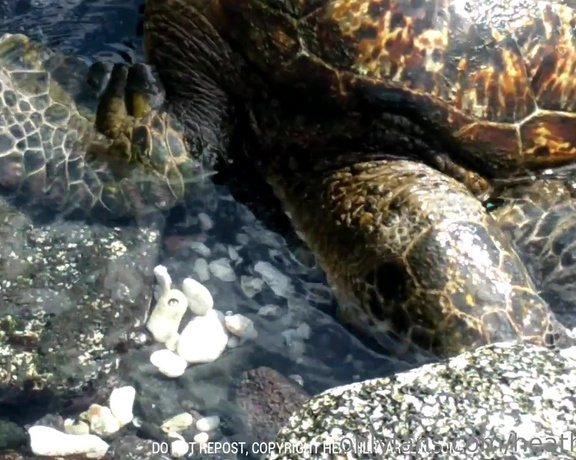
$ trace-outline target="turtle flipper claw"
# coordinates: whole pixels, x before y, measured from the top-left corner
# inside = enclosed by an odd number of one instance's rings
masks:
[[[183,198],[186,184],[206,175],[204,166],[189,156],[183,128],[169,115],[162,111],[163,98],[162,91],[144,65],[107,67],[101,64],[92,65],[84,59],[53,53],[22,35],[5,35],[0,38],[0,189],[23,204],[35,209],[49,209],[64,215],[127,217],[170,207]]]

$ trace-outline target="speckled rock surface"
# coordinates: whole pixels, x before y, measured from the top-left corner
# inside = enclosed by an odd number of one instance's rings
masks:
[[[297,459],[306,458],[323,459],[382,458],[397,459],[420,458],[480,459],[509,458],[576,458],[576,435],[572,433],[576,427],[576,360],[569,356],[569,351],[558,353],[539,348],[508,344],[484,347],[443,362],[432,364],[387,378],[371,380],[331,389],[313,398],[288,423],[280,432],[276,440],[285,450],[277,449],[268,459]],[[322,454],[319,447],[315,454],[296,452],[288,453],[287,449],[305,445],[333,445]]]
[[[233,391],[233,398],[239,409],[239,424],[245,428],[247,432],[245,436],[254,442],[268,442],[273,439],[281,427],[288,422],[290,415],[302,407],[310,396],[297,382],[284,376],[270,368],[263,367],[244,372],[235,383]]]
[[[80,390],[95,378],[114,367],[118,356],[116,349],[130,340],[130,331],[142,324],[151,299],[153,284],[152,270],[157,260],[160,236],[160,222],[142,226],[112,227],[96,224],[57,221],[49,224],[33,223],[28,216],[0,200],[0,404],[6,403],[16,405],[21,399],[43,390],[43,394],[66,396]]]

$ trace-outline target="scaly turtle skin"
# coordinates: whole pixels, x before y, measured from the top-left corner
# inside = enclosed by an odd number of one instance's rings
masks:
[[[0,92],[2,96],[0,139],[0,185],[5,191],[15,192],[26,201],[53,207],[64,213],[78,216],[91,213],[109,217],[117,217],[145,212],[152,208],[167,209],[184,195],[184,179],[201,175],[197,162],[192,160],[180,134],[182,128],[169,115],[152,112],[150,104],[159,99],[158,89],[143,85],[130,94],[132,111],[136,120],[121,111],[118,100],[124,102],[126,82],[150,81],[146,67],[136,65],[130,69],[117,67],[110,73],[100,65],[90,66],[84,60],[55,55],[21,35],[5,35],[0,41]],[[106,110],[98,111],[99,97]],[[109,76],[109,84],[105,90],[102,83]]]
[[[576,120],[571,72],[576,55],[572,33],[576,10],[557,1],[476,2],[417,0],[147,0],[144,38],[148,61],[158,74],[150,72],[114,68],[86,138],[115,158],[128,158],[130,168],[143,161],[150,176],[161,183],[167,171],[177,171],[182,183],[198,174],[200,160],[237,159],[234,139],[242,139],[247,154],[274,189],[297,230],[318,257],[339,294],[343,319],[375,336],[385,347],[416,345],[440,355],[451,355],[489,342],[522,339],[551,346],[567,344],[567,335],[535,288],[534,282],[503,231],[530,220],[530,208],[539,197],[513,185],[512,179],[571,163],[576,155]],[[16,187],[36,169],[28,169],[23,146],[0,151],[18,167],[0,157],[0,184],[11,179]],[[170,119],[166,112],[178,118],[190,157],[197,161],[183,171],[162,166],[187,164],[177,139],[175,153],[164,134],[173,124],[147,128],[150,119]],[[559,228],[549,224],[545,229],[565,239],[574,237],[565,224],[576,220],[571,212]],[[536,185],[551,192],[568,187],[565,180],[537,180]],[[480,200],[500,197],[504,205],[491,217]],[[137,177],[118,175],[98,184],[138,183]],[[546,252],[548,265],[562,266],[563,250]],[[545,210],[531,220],[532,232],[550,217]],[[123,193],[125,213],[140,211],[130,204],[131,196]],[[14,84],[14,67],[2,72]],[[154,151],[162,160],[160,170],[152,160]],[[122,139],[120,153],[109,147]],[[54,70],[42,62],[42,68],[53,76]],[[59,164],[49,154],[45,164]],[[27,92],[14,87],[16,98]],[[105,185],[91,195],[101,197]],[[536,266],[543,260],[530,256]],[[15,179],[18,168],[25,172]]]

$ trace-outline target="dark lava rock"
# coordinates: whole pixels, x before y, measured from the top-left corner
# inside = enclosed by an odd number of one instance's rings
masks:
[[[160,453],[157,447],[158,443],[150,440],[145,440],[133,435],[128,435],[117,439],[111,444],[104,460],[124,460],[128,459],[135,460],[167,460],[171,459],[170,455]]]
[[[288,421],[289,417],[303,406],[310,396],[299,384],[270,368],[262,367],[244,373],[235,383],[233,393],[233,399],[240,410],[241,423],[245,426],[249,436],[256,442],[268,442],[273,441],[277,433]]]
[[[132,225],[119,227],[60,220],[49,223],[36,223],[27,215],[17,210],[5,201],[0,200],[0,412],[4,405],[12,405],[14,411],[26,401],[79,396],[98,378],[116,367],[119,354],[133,338],[132,331],[142,326],[150,304],[154,285],[153,268],[157,261],[162,221],[160,217],[151,219],[143,226]]]
[[[27,437],[26,433],[23,428],[19,426],[14,423],[4,420],[0,419],[0,452],[11,449],[15,449],[23,445],[27,441]]]

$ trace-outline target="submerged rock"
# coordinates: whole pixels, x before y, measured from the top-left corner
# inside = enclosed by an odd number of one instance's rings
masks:
[[[104,457],[109,447],[107,443],[97,436],[89,434],[74,435],[61,432],[53,428],[42,426],[33,426],[29,430],[31,448],[34,454],[39,455],[52,457],[76,455],[83,455],[87,458],[98,459]]]
[[[178,343],[177,354],[190,363],[202,363],[214,361],[222,354],[226,347],[228,340],[228,335],[217,311],[213,310],[209,310],[204,316],[198,316],[192,319],[187,325],[182,332]]]
[[[204,315],[214,307],[214,302],[210,291],[203,285],[197,281],[191,278],[186,278],[182,284],[182,291],[188,300],[189,309],[196,315]]]
[[[92,404],[86,412],[80,414],[80,418],[90,424],[90,430],[91,432],[100,436],[105,437],[115,433],[121,428],[120,422],[118,420],[113,414],[110,408],[108,407],[97,404]]]
[[[111,394],[109,400],[109,406],[113,415],[119,422],[121,426],[126,425],[132,421],[134,417],[133,412],[133,407],[136,395],[136,390],[131,386],[126,386],[114,389]]]
[[[576,361],[568,355],[538,347],[515,344],[489,345],[442,362],[427,365],[389,377],[365,381],[331,389],[312,398],[298,413],[294,414],[275,440],[295,447],[291,453],[276,451],[266,459],[294,459],[379,458],[394,459],[423,458],[482,459],[503,458],[575,458],[572,429],[576,426]],[[541,443],[526,444],[532,439],[539,439]]]
[[[216,429],[220,424],[220,417],[216,415],[207,416],[200,419],[196,421],[196,427],[199,431],[206,432],[212,431]]]
[[[164,421],[161,427],[162,431],[166,432],[166,433],[183,431],[191,425],[194,421],[193,417],[189,412],[184,412]]]
[[[132,340],[131,331],[141,326],[150,303],[153,285],[152,271],[158,255],[162,219],[139,226],[113,227],[76,221],[35,222],[26,214],[17,210],[0,198],[0,316],[0,403],[18,404],[19,398],[36,394],[41,390],[46,394],[70,396],[83,390],[86,385],[115,368],[118,357],[117,351]]]
[[[261,367],[243,373],[234,383],[232,393],[233,400],[238,408],[239,423],[246,431],[246,436],[256,442],[272,442],[281,427],[287,423],[291,414],[301,408],[309,397],[308,393],[299,385],[271,368]]]
[[[235,315],[225,316],[224,320],[226,328],[233,334],[239,338],[254,339],[258,336],[257,331],[251,319],[243,315],[237,314]]]
[[[271,264],[271,263],[264,261],[259,261],[254,265],[254,270],[261,275],[263,280],[278,297],[287,297],[293,292],[293,287],[290,279]]]
[[[184,359],[174,352],[168,349],[162,349],[152,353],[150,357],[150,362],[157,367],[160,372],[166,376],[172,378],[176,378],[182,375],[185,371],[188,364],[185,359]]]

